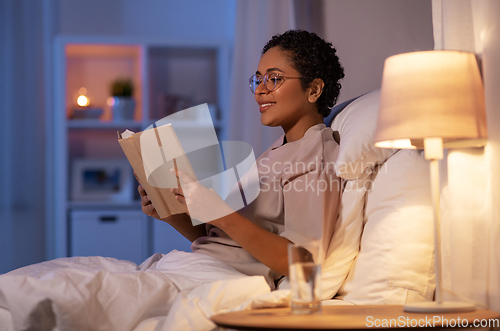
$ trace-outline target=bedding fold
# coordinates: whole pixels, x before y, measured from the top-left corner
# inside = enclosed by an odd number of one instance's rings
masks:
[[[14,330],[34,329],[51,330],[55,327],[59,330],[140,330],[139,325],[156,325],[154,329],[160,326],[166,330],[209,330],[214,327],[209,318],[214,314],[239,306],[263,294],[267,294],[271,291],[263,276],[247,276],[235,270],[220,260],[201,254],[173,251],[166,255],[155,254],[138,266],[132,262],[100,257],[83,257],[63,258],[28,266],[0,276],[0,307],[10,311]]]

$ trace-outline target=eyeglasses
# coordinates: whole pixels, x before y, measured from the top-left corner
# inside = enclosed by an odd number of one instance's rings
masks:
[[[267,72],[264,76],[254,75],[250,77],[249,82],[250,89],[252,93],[256,94],[256,90],[258,86],[263,82],[265,87],[270,93],[276,90],[284,83],[286,79],[305,79],[305,77],[300,77],[284,76],[280,74],[274,73],[267,74]]]

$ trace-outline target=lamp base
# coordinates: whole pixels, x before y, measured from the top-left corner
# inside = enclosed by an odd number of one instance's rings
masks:
[[[463,302],[456,302],[446,301],[439,304],[435,301],[431,302],[423,302],[415,303],[404,305],[404,312],[425,313],[430,313],[435,312],[439,313],[454,312],[462,312],[473,311],[476,309],[474,304]]]

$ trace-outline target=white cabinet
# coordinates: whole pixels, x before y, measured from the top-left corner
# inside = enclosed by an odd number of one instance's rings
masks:
[[[126,159],[117,141],[117,131],[125,130],[140,131],[167,115],[186,106],[208,103],[215,112],[212,118],[219,140],[224,140],[229,76],[229,55],[227,43],[221,41],[199,40],[163,40],[129,39],[113,37],[61,36],[56,39],[54,51],[54,100],[55,110],[47,152],[52,163],[47,169],[47,240],[53,247],[47,258],[80,255],[99,255],[129,259],[138,262],[155,252],[166,253],[172,249],[189,250],[189,242],[164,223],[144,216],[141,211],[136,182]],[[118,79],[131,79],[134,89],[133,97],[136,104],[133,116],[127,119],[115,116],[108,102],[111,84]],[[178,127],[193,135],[193,139],[202,139],[207,123],[195,118],[179,120]],[[77,106],[77,99],[83,93],[91,103],[83,107]]]
[[[72,211],[70,215],[70,231],[71,235],[70,240],[71,245],[70,250],[70,255],[75,256],[101,256],[127,260],[140,264],[148,254],[148,235],[147,216],[139,211],[105,210],[107,211]]]

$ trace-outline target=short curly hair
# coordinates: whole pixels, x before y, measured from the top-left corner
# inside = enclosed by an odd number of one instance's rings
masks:
[[[311,82],[318,77],[325,83],[321,97],[317,100],[318,112],[326,118],[337,101],[341,87],[340,81],[344,76],[344,69],[340,62],[336,53],[337,51],[331,43],[327,42],[315,34],[302,30],[290,30],[281,34],[275,35],[264,47],[262,51],[262,55],[272,48],[277,47],[281,48],[289,57],[292,65],[305,79],[300,80],[304,89],[310,86]]]

